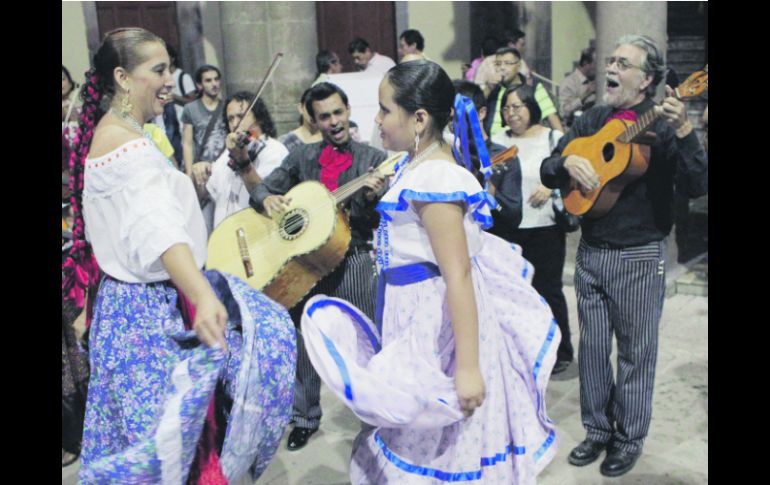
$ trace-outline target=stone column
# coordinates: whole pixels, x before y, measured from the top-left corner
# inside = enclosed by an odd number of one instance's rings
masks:
[[[529,65],[530,69],[551,80],[552,48],[551,21],[552,11],[550,2],[530,1],[517,2],[519,27],[525,34],[526,42],[525,52],[521,54]],[[553,93],[553,85],[545,83],[546,88]]]
[[[616,41],[622,36],[628,34],[637,34],[649,36],[657,43],[665,57],[667,50],[667,2],[632,2],[597,2],[596,6],[597,56],[597,83],[599,94],[603,94],[605,78],[604,58],[610,55],[614,49]],[[665,91],[662,82],[659,86],[656,98],[660,97]]]
[[[317,52],[316,9],[314,2],[223,2],[219,4],[222,31],[224,64],[224,79],[228,94],[244,89],[255,93],[276,53],[282,52],[284,56],[262,95],[274,120],[279,135],[297,127],[298,115],[296,107],[302,93],[313,82],[315,71],[315,56]]]

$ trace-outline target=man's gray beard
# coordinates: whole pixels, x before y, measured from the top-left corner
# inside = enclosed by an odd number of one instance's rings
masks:
[[[622,90],[617,96],[615,103],[610,103],[609,98],[610,94],[605,90],[602,99],[603,103],[608,106],[615,108],[628,103],[632,103],[636,97],[630,91],[626,90]]]
[[[611,102],[609,93],[605,92],[603,95],[602,100],[604,104],[613,108],[616,108],[621,105],[628,100],[624,100],[621,93],[620,95],[616,96],[614,102]]]

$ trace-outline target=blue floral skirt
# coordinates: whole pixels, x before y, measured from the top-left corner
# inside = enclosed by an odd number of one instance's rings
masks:
[[[220,458],[223,474],[231,481],[249,472],[255,481],[264,470],[275,452],[289,419],[293,400],[296,358],[296,337],[294,327],[286,310],[236,277],[208,270],[205,275],[229,314],[226,334],[228,352],[201,345],[193,331],[186,330],[177,302],[177,291],[170,283],[132,284],[106,278],[98,290],[90,333],[90,376],[82,449],[80,480],[84,484],[186,483],[211,399],[218,384],[233,405],[226,411],[227,422]]]

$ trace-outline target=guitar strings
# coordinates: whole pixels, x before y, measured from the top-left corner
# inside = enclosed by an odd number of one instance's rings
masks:
[[[354,179],[331,193],[333,200],[327,200],[306,211],[308,216],[312,215],[326,209],[331,205],[339,205],[338,199],[344,199],[358,191],[363,185],[363,181],[372,174],[368,172]],[[273,236],[280,233],[282,228],[289,233],[297,231],[305,224],[305,218],[303,217],[295,221],[290,221],[285,225],[281,227],[280,223],[271,218],[275,225],[264,234],[261,238],[254,240],[251,244],[258,243],[263,240],[268,244],[275,239]],[[379,165],[377,169],[385,168],[386,161]],[[282,239],[275,241],[282,242]]]

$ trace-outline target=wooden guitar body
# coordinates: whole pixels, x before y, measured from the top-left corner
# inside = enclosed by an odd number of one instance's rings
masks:
[[[589,160],[600,180],[600,187],[592,191],[582,192],[573,179],[563,196],[565,208],[570,214],[592,218],[603,216],[612,208],[625,186],[645,173],[649,165],[649,146],[632,143],[625,143],[617,140],[631,124],[617,118],[609,122],[600,130],[592,136],[576,138],[569,143],[562,153],[562,156],[577,155]]]
[[[220,222],[209,238],[207,268],[236,275],[288,309],[297,304],[313,287],[319,280],[328,274],[343,260],[351,239],[350,228],[344,215],[339,211],[334,197],[320,182],[306,181],[296,186],[285,195],[291,199],[290,207],[273,220],[249,208],[238,212]]]
[[[591,218],[603,216],[613,207],[623,189],[632,181],[645,173],[649,165],[650,149],[648,145],[632,143],[642,138],[663,110],[656,113],[656,109],[650,109],[637,117],[636,123],[630,123],[617,119],[612,120],[594,135],[573,139],[562,152],[562,156],[577,155],[589,160],[600,180],[600,187],[592,191],[582,192],[574,180],[562,191],[565,209],[571,214]],[[708,65],[704,70],[694,72],[674,90],[674,96],[680,100],[694,98],[708,89]]]

